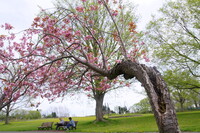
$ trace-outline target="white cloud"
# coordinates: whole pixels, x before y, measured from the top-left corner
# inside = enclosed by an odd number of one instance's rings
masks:
[[[138,25],[138,26],[140,30],[143,29],[141,30],[145,29],[145,25],[151,20],[151,16],[152,14],[156,14],[159,12],[157,12],[162,6],[165,1],[166,0],[133,0],[134,3],[138,5],[137,10],[137,12],[135,13],[139,14],[140,19]]]
[[[1,0],[0,3],[0,15],[1,13],[0,20],[0,24],[6,23],[6,22],[11,24],[18,30],[22,30],[27,28],[30,27],[31,24],[34,17],[39,13],[40,9],[38,6],[40,6],[45,9],[48,8],[52,7],[53,5],[51,2],[51,0]]]
[[[149,4],[155,2],[157,0],[134,0],[135,3],[142,4]]]

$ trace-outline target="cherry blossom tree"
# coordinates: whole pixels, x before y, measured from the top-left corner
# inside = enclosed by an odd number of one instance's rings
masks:
[[[0,110],[4,108],[5,107],[9,108],[11,104],[15,104],[19,99],[21,97],[25,95],[27,91],[31,86],[29,86],[30,84],[26,81],[25,77],[24,79],[21,79],[21,78],[24,73],[23,69],[21,69],[20,65],[17,65],[16,62],[8,61],[8,60],[4,58],[4,59],[2,58],[0,66],[0,100]],[[2,52],[6,52],[2,50],[1,49],[2,55],[6,55]],[[7,37],[9,38],[8,35]]]
[[[111,0],[82,0],[79,2],[70,4],[65,1],[67,8],[62,4],[58,3],[56,10],[50,11],[43,10],[39,16],[35,18],[31,28],[24,31],[21,38],[18,41],[14,40],[15,35],[10,32],[13,26],[6,24],[1,27],[8,30],[9,35],[1,35],[0,46],[1,46],[0,57],[3,67],[5,63],[13,63],[20,64],[20,70],[24,70],[19,75],[19,81],[14,83],[5,82],[8,87],[4,89],[5,93],[1,97],[2,101],[6,101],[12,94],[8,92],[13,92],[14,88],[18,88],[17,91],[19,96],[26,88],[26,93],[31,95],[43,97],[53,100],[66,94],[66,91],[82,88],[86,90],[95,90],[95,94],[104,92],[111,87],[110,82],[117,84],[118,80],[117,77],[121,75],[126,79],[136,78],[144,87],[148,95],[157,123],[160,133],[167,133],[172,132],[176,133],[180,132],[179,129],[173,104],[172,104],[167,86],[159,73],[155,67],[151,67],[138,63],[140,59],[150,60],[147,58],[146,51],[141,48],[145,46],[143,42],[138,41],[135,22],[133,17],[127,7],[123,5],[121,1]],[[0,70],[4,71],[7,66]]]

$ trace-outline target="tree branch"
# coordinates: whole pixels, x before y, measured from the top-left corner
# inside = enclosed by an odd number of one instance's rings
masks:
[[[121,37],[121,34],[115,21],[105,1],[106,0],[100,0],[103,1],[105,7],[109,14],[109,15],[111,18],[114,24],[118,34],[119,39],[120,37],[120,43],[121,41],[120,45],[122,49],[122,54],[123,54],[125,59],[128,60],[128,59],[125,47],[124,43]]]

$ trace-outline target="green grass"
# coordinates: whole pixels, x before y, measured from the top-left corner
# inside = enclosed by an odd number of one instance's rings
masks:
[[[103,122],[94,122],[95,117],[94,116],[88,117],[76,117],[72,118],[76,121],[79,121],[76,132],[128,132],[151,132],[158,131],[158,129],[154,118],[152,114],[142,114],[142,116],[129,117],[111,118],[105,120],[107,121]],[[37,127],[41,125],[42,122],[58,122],[58,119],[38,119],[40,120],[20,121],[16,121],[11,122],[9,125],[6,125],[2,122],[0,122],[0,131],[28,131],[37,130]],[[179,113],[177,114],[179,125],[182,131],[187,131],[200,132],[200,111],[194,111],[192,112],[185,112]],[[67,121],[67,118],[63,119]],[[53,128],[54,128],[55,131],[55,125]]]
[[[199,132],[200,132],[200,111],[193,111],[191,112],[186,112],[178,113],[178,116],[177,114],[179,124],[181,131],[191,131],[196,132],[194,131]]]

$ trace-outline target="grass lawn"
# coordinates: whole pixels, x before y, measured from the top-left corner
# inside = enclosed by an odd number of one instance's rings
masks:
[[[72,118],[76,121],[80,121],[78,123],[76,132],[128,132],[151,132],[158,131],[155,120],[152,114],[143,114],[140,116],[129,117],[111,118],[108,119],[104,122],[94,122],[95,117],[94,116],[88,117],[76,117]],[[54,119],[43,119],[24,121],[15,121],[17,122],[12,121],[10,124],[6,125],[5,126],[3,122],[0,122],[0,131],[26,131],[37,130],[37,127],[41,125],[42,122],[58,122],[58,118]],[[185,112],[177,113],[177,114],[179,125],[182,131],[187,131],[200,132],[200,111],[193,111],[191,112]],[[64,120],[69,120],[66,118],[64,118]],[[53,126],[54,130],[55,130],[55,125]],[[135,114],[130,114],[133,115]]]

